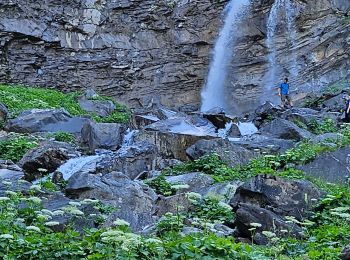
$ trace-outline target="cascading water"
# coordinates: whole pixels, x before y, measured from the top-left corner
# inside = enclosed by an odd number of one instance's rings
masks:
[[[231,0],[225,10],[227,14],[226,15],[223,28],[220,33],[214,49],[214,54],[205,87],[203,89],[201,94],[202,98],[202,102],[201,111],[204,112],[216,107],[220,107],[226,109],[225,88],[225,82],[229,65],[233,56],[233,44],[235,35],[236,25],[242,15],[246,11],[250,4],[250,0]]]
[[[278,45],[276,41],[277,39],[277,26],[281,21],[283,16],[282,15],[283,13],[286,20],[286,31],[288,42],[289,55],[291,58],[289,65],[283,65],[288,69],[291,76],[295,77],[298,75],[297,58],[295,50],[296,29],[295,24],[296,8],[292,1],[293,0],[276,0],[273,5],[270,11],[267,23],[267,36],[266,43],[269,50],[268,60],[269,64],[269,70],[266,77],[265,84],[267,92],[269,92],[275,87],[277,83],[284,75],[279,75],[283,72],[281,63],[277,61],[277,51]]]

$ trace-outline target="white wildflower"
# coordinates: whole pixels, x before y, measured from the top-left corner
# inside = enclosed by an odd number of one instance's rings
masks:
[[[18,218],[17,217],[16,222],[24,223],[25,221],[26,220],[22,218]]]
[[[189,187],[189,185],[185,184],[175,184],[177,185],[172,185],[171,188],[177,190],[184,189],[188,189]]]
[[[153,238],[149,238],[144,241],[147,243],[151,243],[160,244],[163,242],[161,240]]]
[[[263,226],[259,223],[250,223],[250,226],[253,227],[258,228],[256,227],[261,227]]]
[[[30,197],[26,200],[28,201],[32,201],[33,203],[40,204],[41,203],[41,199],[37,197],[32,196],[34,197]]]
[[[39,168],[37,170],[40,172],[44,172],[42,173],[48,172],[48,170],[44,168]]]
[[[27,226],[26,229],[30,231],[34,231],[39,232],[41,231],[40,228],[39,228],[35,226]]]
[[[80,202],[83,204],[91,204],[89,203],[94,204],[99,202],[99,200],[91,199],[90,199],[84,199],[84,200]]]
[[[52,214],[53,216],[64,215],[64,211],[60,210],[56,210],[52,212]]]
[[[45,221],[48,220],[52,219],[52,217],[48,215],[43,214],[39,214],[38,213],[37,218]]]
[[[81,206],[81,203],[72,201],[68,203],[70,204],[68,205],[75,206]]]
[[[191,202],[196,202],[202,198],[201,194],[193,192],[188,192],[186,195],[187,199]]]
[[[0,234],[0,238],[9,239],[13,239],[14,237],[12,235],[8,234],[2,234],[1,236]]]
[[[0,197],[0,202],[3,201],[7,201],[11,199],[7,197],[6,197]]]
[[[46,215],[52,216],[53,214],[53,212],[49,210],[45,209],[42,209],[41,212]]]
[[[109,230],[105,232],[104,232],[99,236],[104,237],[111,237],[118,236],[116,237],[123,235],[124,233],[124,232],[117,230]]]
[[[61,224],[59,222],[55,221],[51,221],[47,222],[43,225],[50,226],[55,226]]]
[[[130,224],[126,221],[121,219],[117,219],[112,223],[116,226],[130,226]]]
[[[342,212],[348,211],[350,208],[348,207],[339,207],[331,209],[331,211]]]
[[[17,193],[13,191],[5,191],[5,194],[11,196],[17,196]]]
[[[12,184],[12,182],[8,181],[2,181],[2,184],[6,185],[7,186],[13,185]]]
[[[40,185],[37,185],[35,184],[30,186],[30,190],[42,191],[40,190],[42,189]]]

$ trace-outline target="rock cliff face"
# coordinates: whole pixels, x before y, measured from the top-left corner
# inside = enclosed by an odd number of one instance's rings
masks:
[[[221,13],[228,0],[222,0],[81,0],[63,1],[53,0],[38,1],[30,0],[0,0],[0,82],[45,86],[50,86],[65,90],[71,90],[92,87],[134,107],[146,105],[153,99],[169,106],[180,106],[186,104],[198,104],[200,100],[200,92],[207,74],[211,48],[220,30],[222,19]],[[349,77],[350,32],[350,21],[347,14],[350,10],[350,3],[346,0],[313,0],[307,1],[295,0],[300,10],[296,19],[297,29],[295,50],[301,76],[291,80],[294,85],[303,86],[307,92],[316,87]],[[268,69],[266,39],[266,20],[273,0],[252,0],[251,12],[243,20],[237,46],[237,55],[232,63],[231,76],[228,80],[229,99],[242,111],[261,101],[259,97],[264,93],[264,78]],[[284,64],[291,58],[283,31],[279,30],[276,40],[278,44],[277,58]],[[284,67],[282,73],[289,74],[288,68]]]

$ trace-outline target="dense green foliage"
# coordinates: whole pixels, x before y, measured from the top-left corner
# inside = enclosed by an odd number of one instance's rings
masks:
[[[37,108],[37,109],[58,108],[64,108],[72,115],[76,116],[81,115],[89,115],[88,113],[81,109],[77,100],[80,93],[76,92],[65,94],[53,89],[34,88],[18,86],[0,85],[0,99],[8,108],[12,117],[16,116],[21,112],[25,110]],[[100,99],[113,101],[117,107],[114,113],[109,116],[104,118],[93,114],[89,114],[95,120],[99,122],[125,122],[129,120],[130,113],[126,107],[117,103],[111,98],[101,96]]]
[[[60,131],[59,132],[53,133],[48,134],[47,138],[53,138],[54,140],[59,142],[74,143],[76,139],[74,135],[66,132]]]
[[[27,151],[37,146],[37,142],[30,139],[24,136],[18,136],[16,137],[15,137],[0,141],[0,159],[11,160],[15,162],[19,161],[24,155]]]

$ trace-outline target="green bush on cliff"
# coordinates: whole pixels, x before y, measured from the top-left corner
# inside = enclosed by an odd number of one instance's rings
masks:
[[[77,99],[80,94],[79,92],[74,92],[65,94],[53,89],[35,88],[19,86],[0,85],[0,101],[6,105],[10,111],[11,117],[15,117],[22,111],[30,109],[34,109],[65,108],[72,116],[85,115],[91,115],[96,122],[127,122],[130,116],[130,113],[126,107],[117,103],[111,98],[101,96],[100,98],[106,100],[111,100],[116,104],[116,109],[114,113],[107,117],[103,118],[90,113],[90,114],[81,109],[77,100]]]

